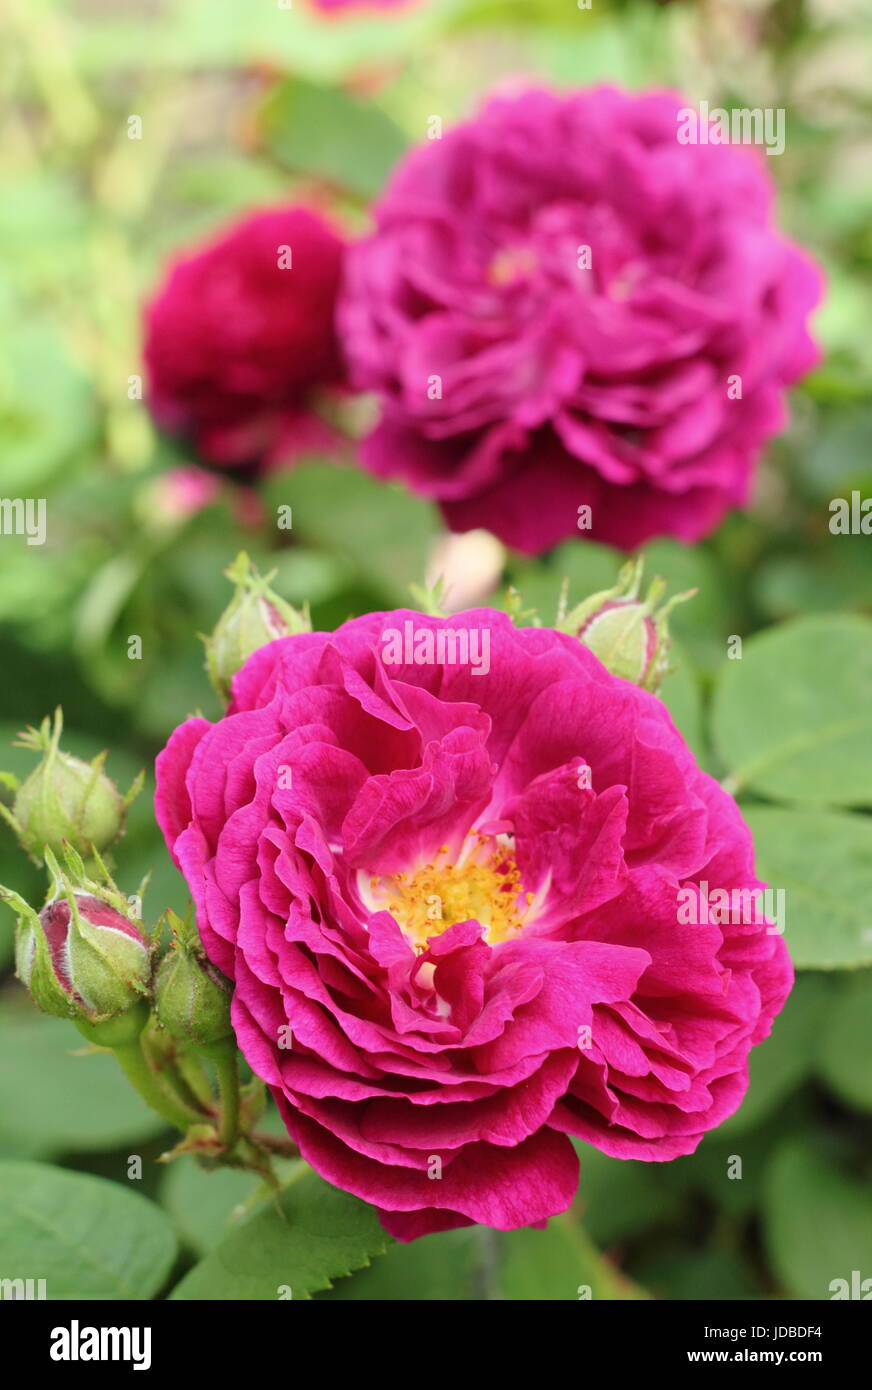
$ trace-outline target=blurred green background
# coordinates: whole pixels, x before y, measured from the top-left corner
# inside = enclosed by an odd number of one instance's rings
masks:
[[[751,1092],[741,1110],[691,1157],[664,1166],[617,1162],[584,1148],[577,1212],[545,1233],[457,1233],[390,1250],[327,1297],[574,1299],[582,1282],[607,1299],[627,1294],[614,1272],[661,1299],[830,1298],[829,1281],[872,1269],[872,538],[829,534],[829,499],[872,494],[872,94],[872,26],[860,0],[719,0],[715,3],[592,0],[426,0],[407,13],[325,21],[309,8],[237,0],[8,0],[0,24],[5,139],[0,157],[0,482],[2,496],[47,498],[49,539],[43,548],[0,536],[0,768],[26,773],[33,756],[8,746],[17,731],[63,703],[70,751],[89,756],[109,745],[108,771],[125,787],[142,765],[150,774],[116,858],[126,892],[152,867],[146,918],[187,900],[153,824],[151,765],[170,730],[194,708],[217,716],[197,635],[211,628],[230,594],[220,572],[243,546],[291,602],[310,601],[316,626],[331,628],[350,614],[405,602],[441,535],[438,519],[425,503],[318,460],[262,485],[257,506],[229,485],[198,514],[182,516],[165,484],[166,470],[193,461],[157,436],[128,382],[140,372],[140,312],[170,253],[248,208],[312,193],[329,198],[350,232],[366,226],[367,208],[402,149],[423,139],[431,114],[449,123],[471,111],[494,82],[530,74],[554,84],[672,85],[712,105],[786,108],[787,150],[768,162],[779,187],[781,224],[825,265],[829,292],[816,324],[825,362],[793,395],[791,428],[767,452],[753,505],[693,552],[669,541],[649,545],[650,569],[701,594],[675,614],[678,661],[663,693],[700,759],[740,795],[757,837],[761,874],[788,892],[788,939],[802,977],[771,1039],[753,1055]],[[152,1163],[168,1139],[103,1057],[73,1057],[79,1038],[65,1023],[38,1016],[11,974],[12,916],[4,912],[0,931],[0,1158],[45,1162],[127,1184],[127,1154],[146,1156],[142,1187],[170,1217],[156,1269],[132,1296],[150,1296],[220,1240],[251,1179]],[[496,595],[511,581],[548,622],[564,575],[574,599],[613,581],[621,556],[580,540],[535,563],[506,556],[503,574],[483,566]],[[38,902],[42,881],[0,825],[0,879]],[[275,508],[293,506],[293,532],[276,531]],[[731,634],[746,641],[741,662],[726,658]],[[142,140],[128,139],[129,116],[142,117]],[[127,659],[130,636],[142,637],[142,659]],[[742,1158],[742,1179],[728,1177],[731,1155]]]

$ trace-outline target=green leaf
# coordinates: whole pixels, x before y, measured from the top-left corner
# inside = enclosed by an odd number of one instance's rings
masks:
[[[724,664],[714,697],[712,729],[715,746],[730,774],[727,785],[733,791],[749,788],[774,799],[819,806],[867,806],[872,804],[872,621],[863,617],[832,615],[799,619],[749,638],[742,658]]]
[[[872,1112],[872,975],[866,972],[846,981],[846,987],[836,994],[822,1033],[818,1066],[819,1075],[844,1102],[863,1111]]]
[[[506,1300],[573,1301],[590,1298],[613,1301],[646,1299],[648,1294],[623,1277],[596,1249],[579,1226],[569,1217],[552,1218],[544,1232],[525,1228],[508,1233],[499,1239],[502,1256],[500,1275],[501,1294]]]
[[[340,89],[331,89],[297,78],[279,84],[271,93],[261,111],[261,122],[268,150],[281,165],[297,174],[311,175],[334,182],[340,188],[368,199],[380,192],[390,172],[407,147],[404,136],[388,115],[372,100],[363,101]]]
[[[170,1295],[174,1300],[267,1301],[283,1297],[308,1300],[313,1292],[331,1287],[333,1280],[369,1264],[371,1256],[385,1252],[391,1242],[372,1207],[322,1181],[311,1170],[291,1182],[274,1202],[268,1202],[192,1269]]]
[[[370,1266],[361,1270],[349,1279],[341,1280],[332,1291],[319,1296],[332,1301],[475,1301],[481,1298],[482,1276],[480,1268],[482,1239],[490,1234],[477,1227],[426,1236],[409,1243],[395,1244]]]
[[[718,1128],[717,1134],[727,1139],[754,1129],[811,1073],[819,1042],[821,1024],[831,995],[828,979],[819,975],[809,975],[798,978],[781,1014],[775,1019],[771,1035],[752,1049],[749,1060],[750,1081],[748,1091],[737,1112]],[[788,923],[790,919],[790,899],[788,899]]]
[[[827,1300],[832,1297],[831,1281],[845,1278],[850,1284],[852,1270],[860,1270],[864,1277],[870,1276],[869,1257],[872,1246],[872,1192],[810,1149],[803,1141],[793,1141],[777,1152],[766,1178],[765,1238],[773,1268],[787,1291],[798,1298]]]
[[[755,840],[757,873],[774,890],[784,890],[786,937],[795,966],[807,969],[843,969],[872,964],[872,818],[844,813],[747,805],[742,808]]]
[[[159,1291],[166,1280],[177,1252],[170,1222],[160,1209],[141,1195],[110,1181],[29,1162],[1,1161],[0,1166],[0,1249],[3,1255],[3,1276],[46,1280],[47,1300],[149,1299]]]
[[[71,1023],[40,1014],[21,988],[5,995],[0,1016],[0,1152],[39,1157],[68,1152],[91,1152],[145,1140],[166,1129],[166,1123],[151,1112],[129,1085],[111,1054],[71,1055],[88,1047]]]
[[[203,1255],[219,1243],[233,1225],[243,1219],[243,1206],[261,1184],[259,1178],[249,1172],[228,1168],[206,1171],[190,1158],[180,1156],[171,1163],[162,1182],[160,1193],[162,1203],[172,1218],[180,1235],[197,1254]]]

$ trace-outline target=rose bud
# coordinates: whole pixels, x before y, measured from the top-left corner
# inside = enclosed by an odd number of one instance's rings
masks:
[[[43,753],[40,763],[22,784],[9,774],[3,774],[3,782],[16,792],[11,811],[0,803],[0,812],[15,831],[23,848],[38,862],[43,862],[45,847],[59,849],[64,841],[84,855],[103,850],[122,835],[127,808],[142,786],[142,773],[123,797],[114,783],[103,772],[105,751],[88,763],[62,751],[59,746],[62,729],[62,712],[59,706],[53,719],[45,718],[38,730],[29,727],[16,744]]]
[[[150,982],[150,947],[138,924],[125,909],[125,901],[119,893],[92,882],[76,887],[60,872],[49,851],[53,880],[48,901],[39,913],[8,889],[0,888],[0,895],[20,914],[16,936],[16,973],[43,1012],[74,1019],[90,1037],[89,1027],[117,1020],[131,1013],[138,1033],[149,1011],[143,1006]],[[110,1038],[95,1035],[94,1040],[115,1046],[117,1028]]]
[[[155,1009],[158,1020],[171,1036],[180,1042],[199,1048],[208,1048],[233,1036],[230,1014],[230,997],[233,986],[207,959],[195,927],[168,910],[167,919],[173,933],[173,943],[157,968],[154,985]]]
[[[640,557],[624,566],[614,587],[596,594],[578,604],[557,622],[558,630],[572,634],[589,647],[610,672],[650,692],[657,691],[667,671],[671,640],[668,628],[668,615],[676,605],[692,597],[696,590],[677,595],[657,610],[666,590],[666,582],[658,577],[653,580],[644,599],[639,596],[644,563]]]
[[[236,586],[235,594],[206,643],[208,673],[219,698],[226,703],[229,699],[232,678],[255,650],[278,638],[312,631],[307,611],[299,612],[268,588],[275,571],[265,576],[259,575],[244,551],[224,573]]]

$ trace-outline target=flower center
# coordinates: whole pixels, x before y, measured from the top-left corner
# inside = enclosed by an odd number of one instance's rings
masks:
[[[538,266],[538,259],[533,249],[523,245],[503,247],[493,258],[488,269],[488,277],[491,284],[498,286],[510,285],[534,273]]]
[[[428,938],[440,934],[457,923],[474,920],[482,924],[488,943],[500,942],[520,933],[534,894],[522,891],[520,871],[511,852],[501,845],[488,851],[484,843],[494,844],[490,837],[480,836],[469,856],[454,864],[429,863],[409,874],[401,873],[384,877],[373,876],[369,882],[372,897],[379,907],[391,913],[417,951],[424,951]]]

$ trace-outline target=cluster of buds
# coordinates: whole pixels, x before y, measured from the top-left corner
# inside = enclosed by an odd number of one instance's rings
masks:
[[[232,1037],[229,1008],[231,986],[207,960],[194,925],[169,912],[166,916],[173,942],[162,957],[104,867],[101,878],[90,877],[80,856],[67,845],[62,869],[50,848],[44,851],[51,881],[45,904],[38,912],[12,890],[0,886],[0,896],[17,914],[15,949],[16,973],[42,1012],[72,1019],[90,1040],[112,1047],[138,1035],[153,1009],[157,1022],[172,1038],[187,1047],[205,1049]]]
[[[651,692],[657,692],[667,671],[670,643],[668,616],[674,607],[692,597],[697,590],[686,591],[661,604],[666,592],[666,582],[658,577],[652,581],[644,598],[640,596],[644,561],[639,557],[624,566],[614,587],[593,595],[566,612],[558,613],[557,629],[576,637],[594,653],[610,672]]]
[[[141,902],[145,884],[134,898],[125,898],[107,870],[107,850],[123,833],[127,809],[143,783],[142,775],[124,796],[104,771],[105,753],[88,763],[61,749],[62,711],[20,736],[20,745],[42,754],[38,765],[25,782],[0,772],[0,787],[12,793],[11,804],[0,803],[0,813],[35,862],[46,865],[49,884],[43,907],[36,909],[13,890],[0,886],[0,897],[16,914],[15,971],[41,1011],[71,1020],[90,1042],[111,1050],[131,1082],[153,1109],[187,1135],[174,1152],[193,1152],[204,1161],[230,1162],[272,1178],[266,1139],[252,1129],[264,1106],[264,1087],[256,1079],[240,1090],[237,1051],[230,1015],[231,983],[208,961],[194,923],[168,911],[164,917],[170,940],[165,950],[160,925],[151,936],[130,904]],[[243,552],[226,572],[236,591],[207,642],[207,668],[221,700],[229,699],[232,678],[254,651],[277,638],[312,631],[307,612],[299,612],[270,589],[271,574],[261,578]],[[207,1057],[218,1089],[214,1087],[197,1054]]]
[[[170,914],[173,943],[161,958],[158,939],[150,939],[98,856],[99,876],[90,875],[77,851],[65,846],[62,868],[51,849],[44,849],[50,881],[46,902],[39,912],[11,889],[0,887],[0,895],[17,915],[15,950],[16,973],[41,1011],[71,1020],[89,1042],[112,1051],[127,1076],[144,1100],[172,1125],[198,1137],[198,1146],[218,1156],[233,1150],[239,1140],[239,1098],[235,1043],[230,1022],[230,985],[205,959],[195,928]],[[217,1067],[222,1098],[231,1096],[229,1108],[213,1096],[207,1078],[193,1056],[197,1051],[209,1056]],[[260,1168],[262,1161],[249,1142],[250,1166]],[[190,1055],[186,1075],[182,1069],[183,1055]]]
[[[307,608],[301,612],[274,593],[269,586],[275,572],[260,576],[245,552],[241,552],[224,573],[235,586],[235,593],[210,636],[205,639],[207,661],[206,666],[212,684],[222,702],[226,703],[230,698],[232,678],[257,649],[278,638],[312,631]]]
[[[39,766],[23,786],[9,776],[2,782],[15,793],[12,808],[2,808],[23,847],[47,869],[48,885],[43,906],[36,908],[12,889],[0,886],[0,897],[16,914],[15,971],[42,1012],[70,1020],[92,1044],[111,1050],[130,1081],[154,1110],[189,1136],[195,1134],[197,1151],[237,1160],[269,1175],[259,1145],[240,1136],[240,1113],[247,1124],[256,1117],[259,1095],[243,1096],[240,1110],[236,1047],[230,1020],[230,984],[207,960],[194,925],[167,913],[171,943],[162,951],[162,932],[146,933],[138,913],[146,884],[130,900],[116,887],[101,853],[122,832],[126,808],[138,786],[123,798],[103,770],[103,757],[86,764],[60,748],[61,714],[22,737],[22,743],[43,753]],[[196,1054],[208,1056],[218,1078],[219,1096],[215,1096]]]

